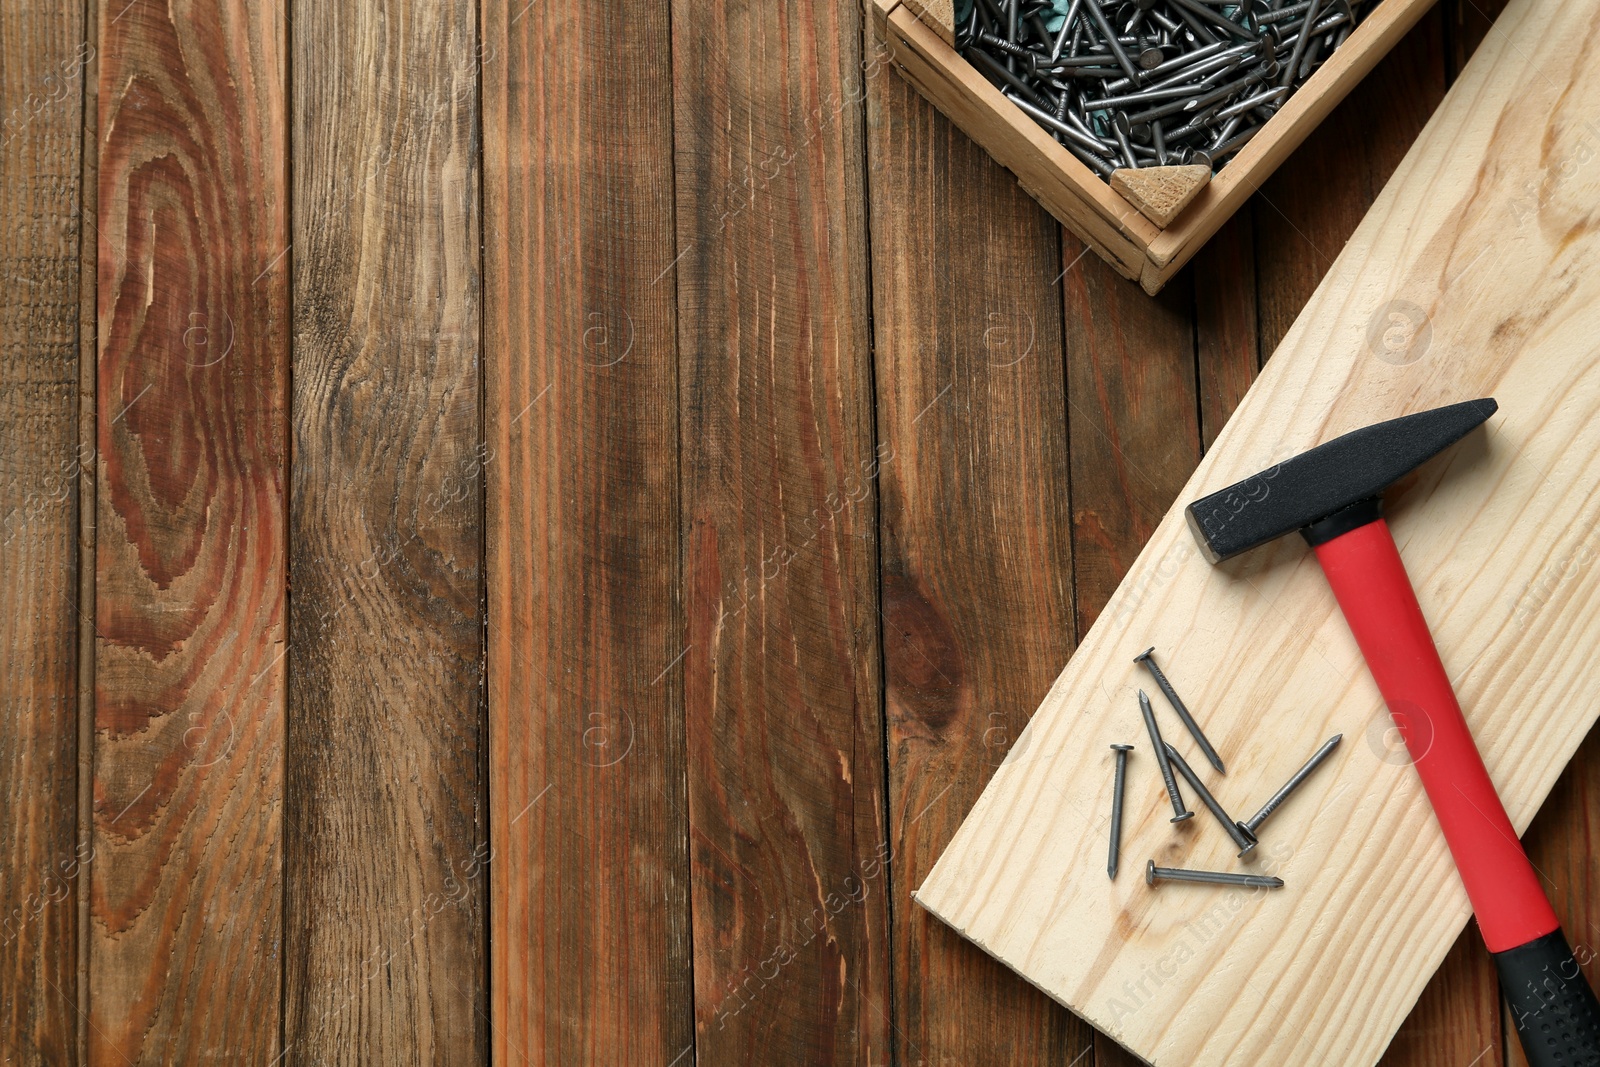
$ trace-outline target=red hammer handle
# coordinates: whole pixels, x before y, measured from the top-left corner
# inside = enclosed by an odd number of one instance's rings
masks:
[[[1315,547],[1315,552],[1390,711],[1402,733],[1460,873],[1488,950],[1498,953],[1527,944],[1560,929],[1558,921],[1499,798],[1466,723],[1386,521],[1379,518]]]

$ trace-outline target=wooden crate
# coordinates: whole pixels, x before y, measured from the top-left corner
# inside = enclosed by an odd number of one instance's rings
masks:
[[[1147,293],[1156,293],[1423,14],[1433,0],[1383,0],[1253,139],[1220,169],[1167,227],[1161,228],[1057,142],[954,51],[952,0],[871,0],[879,34],[902,75],[964,131],[1015,174],[1024,189],[1126,277],[1139,281]]]

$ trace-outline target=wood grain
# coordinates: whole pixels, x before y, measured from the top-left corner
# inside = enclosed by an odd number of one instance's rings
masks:
[[[1257,328],[1257,275],[1251,210],[1245,210],[1231,218],[1195,257],[1191,274],[1194,294],[1197,379],[1202,447],[1209,449],[1254,380],[1262,360]]]
[[[1463,927],[1468,904],[1410,769],[1382,757],[1383,712],[1346,629],[1302,547],[1290,543],[1218,571],[1199,562],[1179,513],[1170,513],[1024,735],[1040,758],[998,774],[917,897],[947,920],[1154,1063],[1202,1064],[1262,1059],[1270,1061],[1374,1063]],[[1576,164],[1600,139],[1583,121],[1600,101],[1591,37],[1571,35],[1554,47],[1549,25],[1594,25],[1592,0],[1562,4],[1514,3],[1456,85],[1181,496],[1186,500],[1357,424],[1467,396],[1498,395],[1506,414],[1486,433],[1413,479],[1395,511],[1394,526],[1484,752],[1517,825],[1525,826],[1593,721],[1594,709],[1573,696],[1600,680],[1570,660],[1553,669],[1543,649],[1593,640],[1600,586],[1591,570],[1561,564],[1586,545],[1600,508],[1580,487],[1597,477],[1595,304],[1600,243],[1581,225],[1600,179]],[[1103,840],[1084,834],[1100,796],[1081,787],[1097,757],[1082,741],[1124,727],[1133,676],[1125,648],[1180,644],[1184,692],[1206,715],[1230,767],[1222,800],[1266,794],[1283,771],[1265,765],[1339,730],[1355,742],[1297,807],[1282,809],[1273,860],[1291,888],[1229,908],[1228,938],[1193,933],[1216,897],[1105,883],[1097,868]],[[1175,841],[1150,788],[1129,836],[1131,851],[1204,868],[1233,862],[1218,834]],[[1370,319],[1402,301],[1426,308],[1429,347],[1407,363],[1367,343]],[[1129,1005],[1125,988],[1152,967],[1165,967]],[[1548,194],[1531,208],[1516,199],[1529,182]],[[1526,77],[1536,39],[1543,78]],[[1471,271],[1492,250],[1492,270]]]
[[[89,1059],[93,1063],[159,1063],[227,1057],[266,1063],[279,1052],[280,871],[285,598],[286,393],[289,337],[286,274],[266,269],[287,243],[284,11],[280,6],[197,0],[173,5],[140,4],[101,15],[99,190],[99,482],[96,557],[96,714]]]
[[[488,455],[480,451],[478,50],[474,11],[467,5],[424,1],[393,10],[304,2],[294,6],[294,464],[291,514],[293,683],[287,744],[285,1051],[289,1063],[468,1063],[487,1056],[485,888],[488,849],[483,802],[482,470]]]
[[[893,840],[896,1060],[902,1063],[1069,1063],[1091,1042],[1089,1028],[909,902],[906,886],[918,885],[995,769],[1012,749],[1029,716],[1072,647],[1072,563],[1057,225],[1007,174],[906,83],[869,67],[869,159],[877,428],[884,459],[879,472],[890,823]]]
[[[484,7],[485,289],[491,802],[494,851],[491,928],[494,1062],[687,1064],[693,1041],[683,709],[683,617],[679,560],[677,367],[672,183],[661,176],[672,155],[672,98],[657,89],[671,79],[668,4],[654,0],[612,0],[584,14],[610,28],[604,35],[583,34],[568,7],[538,4],[524,12]]]
[[[0,1062],[20,1065],[70,1063],[75,1059],[78,935],[76,900],[83,877],[77,819],[77,588],[81,458],[78,426],[81,160],[84,71],[93,54],[79,8],[26,4],[0,8],[0,100],[6,102],[0,128],[0,446],[0,709],[0,836],[7,844],[0,862]]]
[[[875,504],[882,457],[874,451],[870,389],[860,10],[853,4],[750,5],[719,0],[681,0],[673,16],[679,329],[684,561],[688,623],[684,657],[698,1062],[882,1063],[890,1054],[887,868],[893,848],[885,824]]]
[[[1064,237],[1062,260],[1079,264],[1064,277],[1066,364],[1071,471],[1076,633],[1087,631],[1200,458],[1191,294],[1181,283],[1153,299],[1123,282],[1102,264],[1081,255],[1084,247],[1068,234]]]

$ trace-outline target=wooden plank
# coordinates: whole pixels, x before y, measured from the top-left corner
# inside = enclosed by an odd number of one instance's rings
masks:
[[[1251,211],[1244,211],[1234,216],[1196,256],[1191,273],[1195,300],[1195,330],[1200,429],[1203,448],[1209,448],[1253,382],[1262,360],[1257,328],[1257,276]]]
[[[302,2],[294,6],[293,273],[296,342],[292,415],[296,449],[290,518],[294,595],[286,824],[285,1051],[297,1062],[466,1063],[487,1056],[485,872],[488,845],[483,806],[482,467],[480,427],[477,34],[472,6],[426,0],[396,11]]]
[[[1263,186],[1252,210],[1258,259],[1260,344],[1262,353],[1273,353],[1445,93],[1440,17],[1430,13]]]
[[[96,719],[89,1061],[159,1063],[228,1057],[267,1063],[279,1053],[280,867],[286,577],[284,513],[288,451],[286,413],[289,335],[286,273],[271,266],[287,244],[284,8],[202,0],[180,8],[151,4],[101,11],[99,214],[99,483],[96,558]]]
[[[8,843],[0,863],[0,1062],[20,1065],[70,1063],[75,1059],[78,929],[76,902],[86,856],[78,847],[77,587],[80,469],[91,453],[80,452],[78,417],[82,119],[85,67],[94,58],[80,8],[7,5],[0,12],[0,92],[8,113],[0,125],[0,380],[0,508],[0,723],[0,836]]]
[[[1076,633],[1086,633],[1200,458],[1191,295],[1181,284],[1153,299],[1125,284],[1090,257],[1080,257],[1084,246],[1069,236],[1064,239],[1063,262],[1079,262],[1064,278],[1075,588]]]
[[[680,0],[673,12],[681,396],[685,598],[688,620],[683,663],[686,699],[697,1043],[699,1062],[884,1062],[890,1054],[888,884],[876,579],[875,482],[880,464],[873,442],[869,359],[860,8],[811,0],[787,6]]]
[[[1366,737],[1386,724],[1376,692],[1314,563],[1291,543],[1220,572],[1199,562],[1180,514],[1171,512],[1024,735],[1036,758],[996,777],[917,897],[956,927],[1155,1063],[1375,1061],[1464,925],[1468,904],[1414,776]],[[1594,709],[1576,697],[1600,680],[1589,666],[1544,667],[1552,649],[1595,639],[1600,583],[1592,570],[1561,570],[1560,561],[1589,543],[1600,507],[1591,494],[1570,491],[1600,476],[1595,353],[1598,242],[1574,225],[1600,190],[1600,176],[1570,165],[1600,142],[1587,118],[1600,100],[1600,80],[1576,39],[1559,43],[1550,26],[1589,23],[1594,0],[1560,4],[1514,3],[1445,102],[1184,492],[1182,501],[1355,425],[1471,395],[1498,395],[1505,415],[1446,462],[1421,473],[1396,511],[1393,523],[1491,769],[1517,825],[1525,827],[1593,720]],[[1171,664],[1230,765],[1223,802],[1269,793],[1282,773],[1281,758],[1341,730],[1353,743],[1297,805],[1283,808],[1268,853],[1291,887],[1226,909],[1226,937],[1204,936],[1204,915],[1228,897],[1151,892],[1134,878],[1112,885],[1098,875],[1104,838],[1084,831],[1101,807],[1102,759],[1082,741],[1126,727],[1136,675],[1124,655],[1150,643],[1176,650]],[[1203,867],[1233,862],[1220,834],[1175,844],[1151,787],[1130,827],[1129,852]],[[1427,308],[1429,347],[1407,363],[1379,357],[1366,341],[1370,319],[1400,301]],[[1518,223],[1514,194],[1531,181],[1549,191],[1534,222]],[[1164,982],[1146,981],[1134,999],[1122,987],[1165,959]],[[1492,250],[1496,270],[1475,275],[1470,268]]]
[[[684,626],[679,568],[677,372],[672,184],[660,172],[672,155],[672,100],[656,89],[670,80],[669,10],[665,1],[613,0],[585,15],[610,28],[603,36],[577,33],[570,8],[484,6],[485,290],[491,803],[494,847],[491,900],[492,1058],[497,1062],[686,1064],[693,1038],[681,656]]]
[[[897,900],[922,878],[1017,737],[1073,643],[1070,527],[1057,224],[1003,170],[903,81],[868,68],[875,373],[880,449],[880,519],[890,773],[889,809]],[[1069,1063],[1092,1039],[1087,1027],[919,909],[894,908],[896,1058],[904,1063]]]

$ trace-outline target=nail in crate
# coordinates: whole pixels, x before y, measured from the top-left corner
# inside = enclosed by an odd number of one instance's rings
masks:
[[[1122,274],[1154,295],[1423,14],[1430,0],[1021,0],[871,0],[877,30],[902,76],[1016,176],[1024,189]]]

